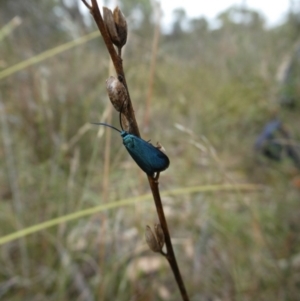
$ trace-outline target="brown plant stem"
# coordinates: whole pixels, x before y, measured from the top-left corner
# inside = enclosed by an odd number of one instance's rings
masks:
[[[183,300],[188,301],[189,299],[184,283],[182,279],[180,271],[178,266],[170,236],[167,223],[165,216],[158,185],[160,183],[154,178],[148,175],[148,179],[154,200],[161,227],[162,227],[164,234],[165,238],[165,242],[167,253],[161,253],[165,256],[169,263],[174,275],[180,291]]]
[[[85,5],[90,9],[91,14],[92,14],[100,32],[102,36],[113,63],[117,75],[122,77],[123,83],[127,90],[128,96],[128,102],[127,106],[128,114],[132,118],[129,120],[130,124],[130,133],[140,137],[140,133],[134,115],[134,113],[128,87],[126,82],[125,73],[123,67],[123,62],[122,58],[118,54],[115,48],[106,29],[105,25],[96,0],[91,0],[92,6],[87,3],[86,0],[82,0]]]
[[[135,117],[125,77],[123,66],[120,49],[117,54],[106,28],[102,17],[96,0],[91,0],[92,5],[89,5],[86,0],[82,0],[85,5],[89,8],[91,13],[93,16],[103,38],[111,58],[116,71],[117,75],[121,77],[123,83],[127,90],[128,94],[128,102],[127,106],[126,117],[130,124],[130,133],[140,137],[139,131]],[[161,253],[168,261],[172,270],[179,288],[183,301],[189,301],[185,286],[178,266],[173,248],[169,232],[167,223],[164,212],[159,190],[158,182],[159,174],[156,177],[148,176],[149,183],[153,196],[157,212],[162,229],[164,233],[167,252],[166,253],[162,252]]]
[[[110,183],[109,178],[110,166],[111,160],[110,162],[111,144],[111,131],[106,131],[105,141],[104,160],[104,167],[102,189],[103,202],[106,203],[108,200]],[[99,270],[101,270],[101,267],[105,266],[105,261],[106,247],[105,240],[107,233],[106,229],[107,221],[107,216],[105,213],[101,218],[101,228],[103,232],[99,235],[100,239],[99,256]],[[105,285],[103,281],[99,288],[99,300],[103,300],[104,298]],[[112,106],[107,107],[108,113],[107,120],[106,122],[110,124],[112,119]],[[111,63],[109,66],[109,73],[111,70]]]

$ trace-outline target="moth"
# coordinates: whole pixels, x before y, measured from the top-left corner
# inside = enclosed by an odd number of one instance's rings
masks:
[[[122,131],[113,126],[105,123],[91,123],[97,125],[102,125],[113,129],[120,133],[123,141],[123,144],[130,155],[140,168],[148,175],[152,177],[157,173],[159,173],[165,170],[169,167],[170,162],[168,156],[159,149],[143,139],[133,134],[129,133],[123,129],[121,119],[121,111],[120,114],[120,124]]]

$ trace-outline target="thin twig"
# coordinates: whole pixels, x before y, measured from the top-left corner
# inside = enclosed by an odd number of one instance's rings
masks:
[[[170,265],[178,285],[181,294],[184,301],[188,301],[189,300],[185,286],[183,281],[181,275],[177,262],[173,248],[168,228],[167,222],[165,216],[161,199],[158,185],[159,185],[158,181],[153,178],[149,176],[148,175],[148,180],[150,185],[154,200],[156,207],[157,213],[159,218],[160,224],[163,230],[165,238],[165,242],[167,250],[166,257]]]
[[[84,0],[82,0],[85,5],[89,8],[91,13],[93,16],[101,34],[105,43],[111,58],[117,74],[121,79],[128,92],[128,102],[127,106],[126,117],[130,124],[130,132],[136,136],[140,137],[139,129],[138,128],[133,109],[126,80],[122,62],[121,53],[119,49],[118,54],[112,42],[103,20],[96,0],[91,0],[92,6],[91,6]],[[156,178],[149,176],[148,177],[149,184],[151,189],[160,223],[164,233],[167,253],[161,253],[168,261],[170,265],[174,275],[180,291],[183,301],[189,301],[189,297],[188,297],[182,277],[177,263],[170,236],[167,223],[164,212],[162,202],[160,196],[158,179],[159,175],[158,174]]]
[[[107,31],[101,14],[96,0],[91,0],[92,4],[92,7],[88,5],[87,6],[90,10],[90,11],[93,16],[104,41],[113,63],[117,75],[122,77],[123,83],[127,90],[128,94],[128,105],[127,103],[128,116],[132,116],[129,121],[130,123],[130,133],[140,137],[140,133],[134,115],[134,113],[130,96],[128,87],[126,81],[125,75],[123,67],[123,63],[122,59],[118,54],[115,49],[109,35]],[[86,5],[86,1],[83,1],[85,5]]]

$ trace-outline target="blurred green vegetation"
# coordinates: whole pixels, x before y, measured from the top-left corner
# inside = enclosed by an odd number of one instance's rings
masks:
[[[127,1],[123,7],[128,19],[130,33],[124,56],[125,71],[137,119],[145,140],[160,141],[166,149],[171,162],[170,168],[160,175],[161,191],[202,185],[251,183],[261,185],[264,189],[197,192],[163,197],[178,260],[191,300],[299,300],[300,290],[300,235],[299,173],[288,159],[275,163],[255,155],[253,149],[254,142],[264,125],[276,112],[290,131],[295,141],[300,139],[299,103],[293,110],[280,107],[278,102],[280,87],[276,75],[285,57],[291,54],[299,37],[298,14],[291,12],[283,25],[266,29],[263,18],[256,11],[233,8],[219,15],[220,27],[212,30],[205,19],[187,20],[183,11],[176,11],[172,32],[160,37],[151,111],[151,124],[148,133],[142,129],[148,85],[154,26],[151,22],[152,9],[149,1],[141,1],[138,7],[134,1]],[[104,158],[105,141],[103,133],[88,123],[102,119],[109,105],[104,82],[110,75],[108,55],[100,37],[47,58],[0,80],[0,110],[1,128],[0,151],[0,237],[24,228],[68,214],[102,204],[150,193],[146,178],[127,154],[117,133],[112,133],[108,199],[103,196]],[[0,246],[0,300],[180,300],[171,271],[162,258],[147,249],[144,239],[145,226],[156,222],[155,206],[149,201],[126,207],[122,206],[57,226]],[[16,0],[0,2],[0,29],[8,26],[0,41],[0,73],[16,64],[96,30],[90,16],[83,15],[76,2]],[[118,115],[114,111],[112,125],[118,126]],[[18,23],[8,23],[17,15]]]

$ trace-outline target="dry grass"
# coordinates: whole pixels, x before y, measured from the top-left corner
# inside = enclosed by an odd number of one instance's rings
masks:
[[[300,216],[299,191],[292,183],[295,175],[291,162],[257,164],[252,151],[253,141],[272,110],[272,102],[275,90],[274,73],[278,60],[285,52],[280,33],[248,32],[245,40],[234,39],[227,43],[225,37],[214,35],[203,37],[204,45],[187,36],[189,43],[163,39],[159,49],[151,112],[151,128],[143,137],[153,142],[160,141],[166,149],[171,161],[171,167],[162,174],[161,191],[172,190],[181,187],[249,183],[262,185],[263,189],[248,191],[238,189],[227,191],[216,189],[209,192],[200,191],[163,197],[179,264],[192,300],[297,300],[299,293],[299,220]],[[2,118],[0,148],[0,237],[24,228],[68,214],[105,204],[102,188],[104,173],[104,137],[87,123],[100,119],[107,105],[105,88],[108,66],[107,55],[98,42],[89,42],[49,58],[0,80]],[[119,206],[111,210],[102,211],[45,229],[1,246],[0,298],[7,300],[100,300],[136,300],[178,300],[179,296],[168,267],[147,249],[144,240],[144,227],[155,222],[154,206],[149,202],[138,202],[131,206]],[[108,203],[149,193],[146,178],[122,147],[122,141],[116,133],[112,134]],[[127,50],[127,77],[138,120],[142,124],[149,72],[151,41],[133,33],[131,45]],[[281,117],[290,126],[295,138],[300,138],[298,112],[281,112]],[[9,47],[10,40],[3,40],[0,49],[9,62],[22,62],[22,57],[10,57]],[[257,43],[255,49],[246,47],[248,41]],[[112,124],[118,124],[118,117],[114,114]],[[99,283],[104,290],[99,292]]]

